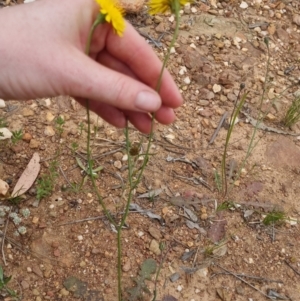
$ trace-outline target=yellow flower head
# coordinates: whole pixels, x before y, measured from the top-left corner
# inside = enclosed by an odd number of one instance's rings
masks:
[[[149,14],[153,15],[154,14],[160,13],[164,13],[169,10],[171,10],[172,13],[175,13],[176,5],[182,6],[191,1],[187,0],[150,0],[149,3]]]
[[[105,20],[107,23],[111,23],[111,24],[115,31],[119,36],[122,36],[125,29],[125,22],[123,17],[123,13],[124,13],[123,9],[118,6],[115,0],[95,0],[98,4],[100,7],[100,13],[105,16]]]

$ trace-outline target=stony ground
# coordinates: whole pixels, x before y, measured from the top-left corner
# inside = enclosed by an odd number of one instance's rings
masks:
[[[157,282],[158,300],[225,300],[263,300],[274,297],[299,301],[300,287],[300,241],[298,220],[300,213],[299,197],[300,189],[300,127],[298,123],[290,128],[283,127],[281,121],[293,99],[300,94],[299,86],[300,32],[299,0],[274,1],[270,0],[222,1],[195,1],[183,10],[180,36],[173,50],[168,66],[184,96],[185,104],[177,112],[178,120],[169,127],[157,125],[151,150],[153,154],[132,203],[149,210],[145,214],[130,212],[127,222],[128,228],[123,230],[123,272],[125,300],[131,300],[127,290],[134,287],[136,278],[144,261],[150,258],[163,265]],[[42,168],[39,176],[49,173],[49,168],[54,165],[57,172],[53,193],[40,202],[36,201],[37,183],[14,205],[3,196],[1,208],[2,266],[6,275],[14,276],[9,284],[25,301],[58,300],[116,300],[116,237],[103,213],[88,182],[80,189],[84,173],[78,164],[78,158],[86,165],[86,111],[67,96],[53,99],[41,99],[19,102],[12,100],[1,104],[0,117],[4,118],[10,131],[23,130],[23,139],[14,145],[6,140],[1,142],[0,165],[0,178],[9,184],[11,192],[34,153],[40,154]],[[93,115],[93,133],[92,150],[96,167],[103,167],[96,182],[109,210],[117,214],[124,209],[126,193],[122,188],[127,179],[127,167],[123,131],[113,128]],[[170,42],[174,19],[171,15],[149,17],[145,11],[126,17],[152,45],[158,56],[162,58]],[[232,135],[227,153],[228,192],[226,198],[219,192],[214,173],[220,170],[229,118],[235,103],[247,90],[248,96]],[[242,170],[239,179],[234,178],[243,161],[253,132],[252,117],[257,120],[264,87],[265,91],[262,111],[265,115],[264,123],[268,130],[258,130],[256,147]],[[286,220],[278,224],[264,225],[262,221],[266,215],[274,210],[285,213]],[[228,111],[225,124],[212,142],[212,138],[222,117]],[[143,137],[132,128],[130,132],[131,141],[140,141]],[[16,236],[16,232],[19,226],[26,226],[26,234]],[[145,283],[152,293],[154,286],[154,277]],[[60,132],[57,123],[58,115],[65,120]],[[156,197],[139,196],[150,191],[156,191]],[[163,242],[166,246],[162,253],[158,245]],[[268,56],[270,60],[268,78],[266,74]],[[269,54],[265,41],[266,36],[269,41]],[[144,301],[153,299],[144,293]],[[4,300],[11,300],[9,296],[2,295]],[[241,84],[246,88],[240,92]]]

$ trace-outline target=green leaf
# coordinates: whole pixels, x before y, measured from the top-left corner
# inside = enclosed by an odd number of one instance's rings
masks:
[[[141,269],[140,275],[145,279],[149,279],[151,278],[151,274],[155,273],[157,264],[156,265],[156,261],[153,259],[146,259],[143,263]]]

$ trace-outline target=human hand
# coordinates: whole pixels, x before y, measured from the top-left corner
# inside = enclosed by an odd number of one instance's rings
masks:
[[[163,124],[169,124],[175,120],[175,115],[173,110],[182,104],[182,99],[178,90],[169,73],[164,71],[160,95],[154,91],[159,75],[162,64],[150,47],[128,22],[122,39],[115,34],[109,24],[100,25],[96,29],[91,43],[90,58],[84,54],[88,33],[99,9],[94,0],[44,0],[24,5],[0,9],[0,20],[3,25],[0,29],[0,98],[9,99],[25,99],[63,95],[71,95],[84,105],[86,99],[90,99],[90,108],[111,124],[117,127],[124,127],[127,119],[139,130],[146,133],[150,132],[151,122],[150,113],[155,112],[156,120]]]

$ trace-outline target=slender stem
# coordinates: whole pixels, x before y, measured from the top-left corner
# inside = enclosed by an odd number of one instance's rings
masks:
[[[87,138],[87,154],[88,170],[92,183],[95,192],[97,196],[98,200],[101,205],[103,209],[104,213],[112,224],[116,227],[116,224],[114,220],[107,209],[97,188],[95,179],[93,175],[93,162],[91,156],[90,142],[91,138],[91,129],[90,114],[89,101],[90,100],[86,99],[87,123],[88,121]],[[92,38],[95,30],[98,25],[104,23],[105,21],[105,15],[99,13],[91,28],[88,37],[85,52],[88,56],[89,55]]]
[[[244,104],[245,101],[248,94],[249,93],[245,93],[237,106],[233,111],[230,122],[230,126],[227,133],[225,145],[222,160],[222,183],[224,187],[223,193],[223,197],[225,197],[227,193],[227,188],[226,169],[226,164],[227,150],[229,143],[230,138],[235,125],[235,121]]]
[[[180,12],[179,14],[180,6],[179,1],[175,1],[176,6],[175,9],[175,14],[176,24],[174,33],[170,46],[166,55],[164,59],[163,63],[158,80],[156,87],[156,91],[159,92],[161,87],[163,74],[164,70],[169,59],[170,58],[171,50],[175,43],[177,39],[179,31],[180,17]],[[153,137],[154,133],[153,128],[154,130],[154,125],[155,113],[152,114],[151,127],[148,142],[143,163],[133,189],[138,185],[141,179],[144,170],[147,163],[149,159],[149,155],[151,144]]]
[[[118,277],[118,300],[121,301],[122,301],[122,271],[121,266],[122,250],[121,235],[122,233],[121,228],[118,228],[117,233],[117,247],[118,257],[117,261]]]
[[[156,88],[156,91],[159,92],[161,87],[163,73],[166,65],[169,59],[171,54],[171,50],[175,43],[177,39],[179,31],[180,18],[180,14],[179,12],[180,8],[178,6],[175,10],[175,14],[176,24],[174,33],[170,46],[166,55],[164,59],[163,64],[158,80]],[[179,5],[179,1],[175,1],[175,3]]]

